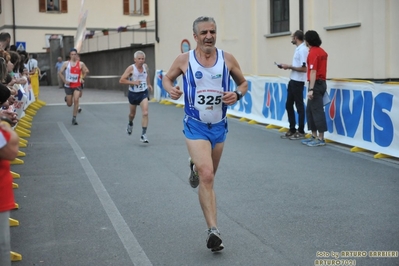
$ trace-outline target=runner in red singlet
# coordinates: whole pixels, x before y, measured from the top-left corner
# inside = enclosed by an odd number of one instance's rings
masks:
[[[65,85],[66,100],[68,107],[72,106],[72,102],[74,104],[73,111],[72,125],[78,125],[76,118],[79,108],[79,99],[81,94],[80,92],[82,88],[81,78],[87,75],[89,71],[85,64],[81,61],[78,58],[77,50],[74,47],[70,52],[70,61],[66,61],[62,66],[58,74],[61,78]],[[65,70],[65,75],[63,74]]]

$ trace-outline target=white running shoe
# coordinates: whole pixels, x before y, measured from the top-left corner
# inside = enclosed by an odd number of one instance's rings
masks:
[[[194,171],[194,164],[191,159],[190,157],[189,159],[189,163],[190,171],[189,178],[189,182],[192,188],[194,188],[198,187],[199,183],[199,176],[197,171]]]
[[[126,130],[128,135],[131,135],[132,133],[133,125],[129,125],[128,123],[127,128]]]
[[[149,142],[145,134],[143,135],[142,135],[140,139],[141,141],[141,142],[145,143],[149,143]]]
[[[224,247],[222,243],[222,239],[221,239],[219,230],[215,227],[214,227],[207,229],[208,236],[206,242],[207,244],[207,248],[212,250],[210,251],[214,252],[220,251],[225,248]]]

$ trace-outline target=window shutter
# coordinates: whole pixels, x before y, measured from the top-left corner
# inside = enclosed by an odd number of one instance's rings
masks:
[[[39,0],[39,12],[46,12],[46,0]]]
[[[60,9],[61,13],[67,13],[68,11],[68,0],[61,0],[61,7]]]
[[[149,15],[150,11],[149,13],[149,0],[143,0],[143,15]]]
[[[129,0],[123,0],[123,13],[124,15],[128,15],[130,14],[129,7]]]

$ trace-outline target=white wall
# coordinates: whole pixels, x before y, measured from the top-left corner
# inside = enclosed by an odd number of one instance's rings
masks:
[[[156,45],[156,65],[158,69],[167,70],[180,52],[180,44],[183,39],[188,39],[191,43],[191,48],[196,48],[192,34],[192,22],[199,16],[213,16],[217,22],[218,32],[216,46],[234,54],[239,62],[244,73],[258,75],[274,75],[289,76],[289,71],[280,70],[274,66],[273,61],[291,63],[295,47],[290,43],[291,39],[290,35],[267,38],[263,36],[270,33],[270,22],[269,13],[270,1],[262,0],[241,1],[237,0],[205,0],[201,1],[187,0],[183,1],[173,0],[159,1],[159,31],[160,43]],[[399,9],[399,1],[391,0],[325,0],[321,1],[311,0],[304,0],[304,30],[317,30],[323,42],[322,47],[329,53],[328,70],[328,78],[349,78],[376,79],[399,78],[399,53],[393,43],[399,39],[399,17],[396,13]],[[290,32],[292,33],[299,28],[299,1],[290,1]],[[355,23],[360,23],[360,27],[332,30],[325,30],[329,27],[340,26]]]

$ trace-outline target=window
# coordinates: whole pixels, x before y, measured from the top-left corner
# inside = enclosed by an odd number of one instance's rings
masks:
[[[142,5],[141,0],[130,0],[129,7],[130,7],[129,10],[130,14],[142,14]]]
[[[39,0],[39,12],[59,13],[67,13],[68,8],[67,1],[69,0]]]
[[[271,7],[270,7],[271,29],[271,33],[276,33],[289,31],[289,0],[270,0]]]
[[[50,40],[53,39],[59,39],[60,41],[60,47],[63,47],[63,35],[55,34],[46,34],[45,37],[45,47],[48,48],[50,47]]]
[[[123,14],[126,15],[149,15],[149,0],[123,0]]]

